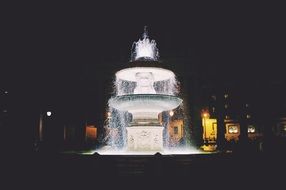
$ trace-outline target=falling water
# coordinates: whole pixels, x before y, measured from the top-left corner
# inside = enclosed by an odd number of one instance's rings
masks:
[[[117,110],[110,107],[109,108],[109,113],[111,114],[110,117],[107,118],[104,128],[105,128],[105,137],[103,141],[107,146],[114,150],[120,150],[125,147],[126,139],[126,127],[130,121],[130,114],[127,112]]]
[[[174,76],[167,80],[154,82],[154,88],[156,92],[156,94],[176,95],[179,93],[179,83]],[[136,86],[136,82],[123,80],[119,79],[116,79],[114,83],[115,93],[117,96],[124,95],[133,94]]]
[[[130,69],[126,71],[119,77],[116,75],[114,82],[114,89],[113,96],[110,100],[117,97],[128,95],[132,98],[138,98],[137,94],[142,95],[147,94],[154,94],[159,99],[166,95],[176,97],[179,92],[179,84],[175,76],[171,71],[152,68],[148,72],[143,71],[146,68],[139,68],[132,71]],[[132,120],[132,114],[125,111],[121,111],[112,107],[109,101],[108,113],[110,114],[105,124],[105,137],[103,141],[112,152],[124,151],[126,149],[127,137],[127,127],[130,127],[130,123]],[[142,38],[132,45],[131,62],[136,61],[158,61],[159,57],[159,53],[155,41],[149,39],[146,27],[145,28]],[[164,138],[164,151],[170,151],[169,148],[173,146],[167,131],[171,120],[169,113],[170,109],[161,113],[162,118],[161,123],[165,130],[163,138]],[[179,120],[183,118],[184,128],[183,126],[184,133],[183,144],[188,146],[189,131],[188,122],[185,115],[183,104],[176,108],[177,112],[176,116]],[[139,84],[143,85],[144,89],[147,88],[146,92],[141,89],[138,92]],[[146,99],[148,96],[146,95],[145,102],[150,100]],[[167,103],[166,100],[165,102],[161,102],[161,104]],[[137,75],[140,76],[138,81]],[[153,77],[157,77],[156,81]],[[130,103],[127,104],[132,104],[131,99]],[[135,75],[136,81],[134,78]]]
[[[177,81],[175,76],[171,77],[169,80],[159,81],[154,83],[154,87],[156,91],[157,94],[175,95],[177,95],[179,92],[179,82]]]
[[[156,61],[159,59],[159,52],[155,40],[150,40],[148,36],[147,28],[145,25],[143,36],[142,34],[142,39],[140,39],[136,42],[133,43],[131,51],[131,61],[135,61],[141,59]]]

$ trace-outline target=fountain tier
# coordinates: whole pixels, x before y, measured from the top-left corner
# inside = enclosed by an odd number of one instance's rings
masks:
[[[138,121],[134,123],[142,123],[143,125],[143,122],[153,123],[154,121],[158,121],[158,114],[164,111],[166,111],[174,109],[179,106],[182,102],[182,99],[179,98],[175,96],[158,94],[137,94],[135,95],[127,95],[117,96],[111,99],[110,98],[109,105],[112,107],[121,111],[127,111],[133,115],[133,121]]]
[[[169,70],[161,68],[153,67],[133,67],[129,68],[123,69],[116,73],[116,78],[119,79],[128,81],[137,82],[136,74],[141,73],[152,73],[154,82],[168,80],[174,77],[175,76],[173,72]]]

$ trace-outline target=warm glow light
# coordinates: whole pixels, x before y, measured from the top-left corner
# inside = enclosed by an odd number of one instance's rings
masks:
[[[230,126],[229,129],[229,133],[234,134],[238,133],[238,127],[236,126]]]
[[[52,114],[52,112],[51,111],[47,111],[47,113],[46,113],[49,118]]]
[[[95,140],[97,137],[97,128],[95,126],[91,125],[90,126],[86,126],[86,130],[85,139],[88,140]]]
[[[111,118],[111,112],[107,112],[107,118]]]
[[[207,109],[202,109],[201,112],[201,117],[204,118],[209,118],[210,116],[209,110]]]
[[[248,133],[255,133],[255,127],[253,126],[249,126],[248,129]]]
[[[171,117],[175,114],[174,113],[173,111],[170,111],[169,114]]]

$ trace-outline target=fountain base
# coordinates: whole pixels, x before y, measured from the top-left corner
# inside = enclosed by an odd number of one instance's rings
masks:
[[[163,128],[165,127],[159,126],[132,126],[126,128],[127,130],[127,150],[130,151],[162,151],[163,149]]]

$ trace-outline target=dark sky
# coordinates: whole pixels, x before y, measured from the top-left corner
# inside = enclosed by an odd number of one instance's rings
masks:
[[[96,106],[102,107],[107,98],[113,75],[116,69],[128,66],[131,46],[142,35],[144,25],[148,25],[149,35],[157,42],[162,61],[178,57],[191,60],[187,62],[177,62],[174,67],[180,68],[185,72],[176,74],[185,76],[192,67],[188,64],[195,64],[200,72],[198,76],[207,83],[215,80],[233,83],[243,86],[259,86],[277,84],[282,92],[281,84],[285,84],[285,72],[284,68],[285,60],[285,33],[284,24],[285,12],[280,4],[243,4],[239,3],[235,4],[216,3],[188,4],[147,3],[142,1],[137,4],[108,3],[103,4],[17,4],[9,5],[3,15],[1,42],[4,58],[1,64],[4,68],[0,71],[1,87],[9,89],[12,96],[25,106],[32,110],[60,107],[67,107],[71,110],[84,110],[87,105],[97,113]]]

